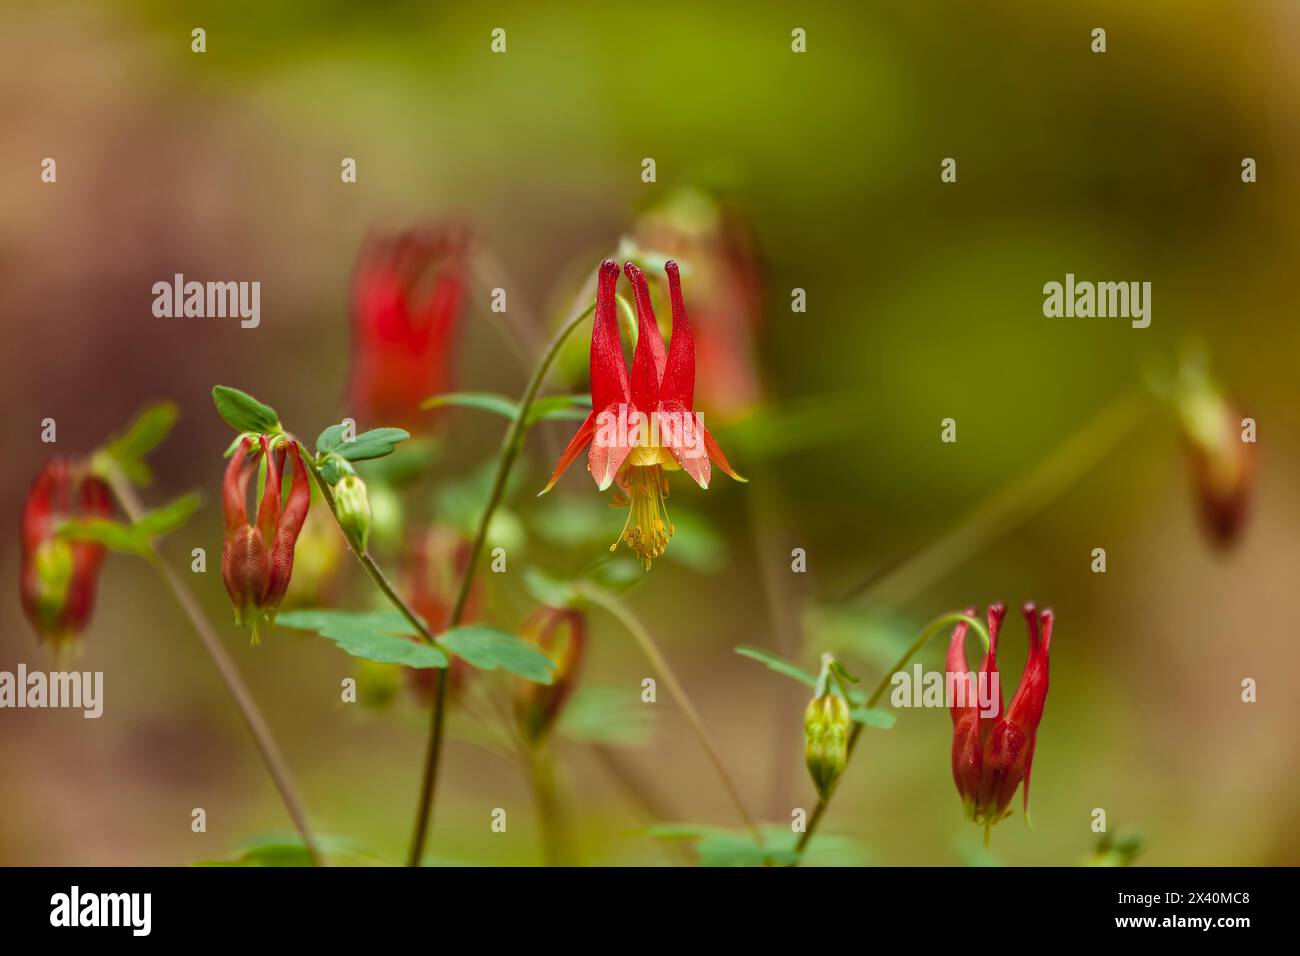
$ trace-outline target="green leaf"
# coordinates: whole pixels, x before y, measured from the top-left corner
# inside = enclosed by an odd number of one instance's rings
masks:
[[[853,720],[866,726],[882,729],[890,729],[896,724],[896,717],[895,713],[878,708],[857,707],[851,710],[850,715]]]
[[[133,526],[108,519],[98,518],[85,518],[66,521],[59,526],[56,533],[60,536],[72,540],[94,542],[102,545],[116,552],[137,555],[143,555],[147,550],[149,538],[138,533]]]
[[[211,867],[309,867],[315,865],[309,852],[298,834],[269,834],[252,840],[224,859],[200,861],[196,866]],[[332,862],[351,864],[383,865],[382,859],[350,840],[326,835],[318,835],[317,842],[322,854]]]
[[[760,649],[746,646],[742,646],[735,649],[736,653],[762,663],[772,670],[783,675],[791,678],[811,688],[815,688],[817,683],[816,676],[807,672],[795,665]]]
[[[316,441],[316,450],[318,454],[324,454],[336,450],[343,442],[344,434],[348,427],[343,424],[335,424],[328,427],[321,432]]]
[[[152,472],[142,459],[168,436],[179,416],[178,406],[172,402],[158,402],[145,407],[135,418],[124,433],[111,439],[103,450],[134,485],[145,486],[152,482]]]
[[[414,640],[414,627],[397,611],[352,612],[323,609],[308,609],[282,613],[276,617],[275,623],[294,629],[313,631],[334,642],[340,649],[353,656],[385,664],[399,664],[416,668],[439,668],[448,666],[449,660],[439,647]]]
[[[767,845],[760,847],[748,833],[742,833],[709,826],[684,824],[651,825],[645,832],[650,836],[659,839],[695,840],[699,865],[703,867],[740,867],[787,866],[797,862],[798,857],[793,848],[793,842],[778,833],[779,844],[773,845],[769,838],[770,832],[763,834]]]
[[[397,444],[410,438],[410,433],[403,429],[392,427],[384,427],[370,430],[359,435],[353,441],[344,441],[334,450],[337,455],[349,461],[359,461],[384,457],[392,453],[396,448]]]
[[[212,391],[214,401],[219,414],[233,428],[240,433],[275,434],[283,431],[276,411],[241,390],[218,385]]]
[[[518,404],[511,399],[494,393],[474,392],[459,392],[434,396],[421,403],[421,409],[430,409],[447,406],[467,407],[495,413],[513,421],[518,416]]]
[[[490,671],[501,668],[526,679],[546,685],[552,684],[552,672],[555,666],[549,657],[534,646],[511,634],[494,628],[478,625],[472,625],[452,629],[438,636],[438,643],[477,668]]]
[[[202,501],[201,496],[196,493],[189,493],[161,508],[149,512],[141,517],[134,525],[134,530],[147,538],[153,538],[168,534],[178,529],[201,507]]]
[[[620,746],[640,746],[648,743],[652,735],[654,717],[652,709],[641,705],[638,691],[631,693],[624,687],[583,685],[565,706],[556,731],[567,738],[581,742]]]
[[[574,606],[580,602],[572,586],[567,582],[550,576],[536,567],[527,567],[524,573],[524,585],[529,594],[542,604],[555,608],[564,608]]]
[[[530,407],[525,424],[530,426],[539,421],[550,420],[584,421],[591,412],[591,398],[589,394],[571,394],[546,396],[535,400]]]

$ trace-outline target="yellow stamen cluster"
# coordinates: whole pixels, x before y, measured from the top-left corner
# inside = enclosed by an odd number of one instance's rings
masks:
[[[613,505],[629,504],[629,514],[620,538],[638,555],[645,570],[650,570],[653,559],[663,555],[675,529],[667,519],[666,500],[668,496],[668,482],[661,466],[657,464],[649,466],[627,465],[620,476],[619,483],[627,497],[617,496]],[[609,550],[614,551],[618,545],[617,540]]]

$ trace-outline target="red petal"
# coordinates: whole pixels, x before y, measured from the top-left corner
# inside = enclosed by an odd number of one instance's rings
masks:
[[[249,460],[249,452],[251,448],[251,439],[244,438],[232,456],[226,470],[223,482],[223,509],[227,535],[233,532],[249,526],[246,508],[247,486],[252,473]]]
[[[668,261],[665,266],[669,285],[672,313],[671,339],[661,385],[661,401],[679,401],[688,409],[692,409],[695,380],[695,347],[682,294],[678,265],[673,261]]]
[[[612,259],[607,259],[600,265],[597,298],[590,352],[590,374],[593,409],[603,409],[613,404],[629,401],[628,374],[618,332],[616,296],[616,288],[619,272],[617,263]]]
[[[659,444],[667,449],[678,464],[701,488],[707,489],[712,475],[702,422],[683,402],[667,401],[658,406],[656,418]]]
[[[274,439],[262,434],[260,441],[266,465],[264,484],[257,517],[257,526],[262,535],[263,541],[269,544],[274,540],[279,519],[282,493],[281,471],[284,460],[285,453],[283,448],[273,448],[272,443]]]
[[[547,484],[540,494],[544,494],[550,491],[563,473],[591,439],[597,413],[594,409],[583,422],[564,450]]]
[[[951,703],[950,713],[955,727],[973,711],[977,709],[976,687],[968,666],[964,647],[970,624],[961,620],[954,628],[946,658],[946,670],[954,681],[963,681],[966,685],[965,698],[959,707],[956,697]],[[956,774],[958,741],[954,737],[954,774]],[[973,608],[968,608],[963,613],[972,617],[977,611]],[[978,721],[973,726],[978,731]],[[959,779],[958,787],[961,791],[961,783]]]
[[[731,465],[720,447],[706,427],[704,433],[705,448],[710,459],[716,464],[728,475],[735,480],[742,482],[747,482],[746,478],[742,477]]]
[[[287,459],[293,471],[293,479],[286,503],[278,518],[271,550],[271,571],[266,602],[272,608],[278,605],[287,590],[292,571],[295,546],[310,506],[310,488],[306,468],[297,442],[289,439]],[[279,496],[278,483],[274,487],[277,500]],[[274,486],[268,485],[268,492]]]
[[[629,404],[620,404],[605,409],[595,417],[595,431],[588,456],[589,471],[602,492],[612,484],[624,462],[632,450],[632,443],[628,441],[627,432],[632,430],[631,423],[635,421],[636,408]]]
[[[631,400],[636,407],[648,412],[658,406],[660,394],[660,381],[663,377],[666,360],[664,344],[650,301],[649,293],[644,274],[629,260],[624,267],[624,272],[632,284],[638,317],[638,341],[633,355],[631,379]]]

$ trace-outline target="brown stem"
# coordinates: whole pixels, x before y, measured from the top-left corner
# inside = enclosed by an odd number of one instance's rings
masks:
[[[568,335],[595,310],[593,304],[571,317],[559,330],[527,384],[516,414],[502,442],[498,466],[488,500],[481,516],[457,597],[447,626],[454,629],[461,623],[493,514],[502,500],[511,469],[522,447],[527,425],[527,417],[537,393],[552,363]],[[447,693],[447,669],[442,669],[439,674],[432,709],[429,739],[425,757],[416,823],[407,865],[418,866],[431,823],[442,746],[444,717]]]
[[[648,631],[622,602],[600,589],[576,583],[574,590],[588,600],[604,608],[620,621],[637,642],[651,664],[659,673],[715,768],[734,804],[745,826],[759,846],[763,845],[762,835],[740,795],[739,790],[722,760],[718,748],[700,715],[665,657]]]
[[[150,563],[159,573],[193,626],[242,716],[285,807],[309,854],[317,866],[327,865],[308,822],[306,813],[287,765],[263,716],[229,656],[193,596],[174,569],[162,559],[155,545],[151,541],[147,554]],[[116,466],[106,468],[106,480],[125,513],[133,522],[139,520],[145,510],[133,488]]]

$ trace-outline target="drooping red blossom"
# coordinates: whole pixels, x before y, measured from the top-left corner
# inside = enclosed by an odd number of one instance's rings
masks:
[[[515,712],[524,736],[534,744],[544,738],[554,726],[576,687],[585,654],[587,639],[586,617],[581,611],[571,608],[560,609],[543,605],[530,616],[521,627],[521,638],[536,646],[551,659],[555,666],[552,683],[547,685],[521,679],[516,681]]]
[[[763,314],[763,295],[759,256],[751,231],[738,211],[700,190],[689,189],[676,192],[640,216],[632,235],[637,246],[678,259],[686,269],[686,284],[691,295],[697,364],[701,374],[698,400],[704,410],[722,420],[737,419],[753,411],[762,399],[762,384],[755,356],[755,340]]]
[[[232,456],[223,482],[223,504],[225,531],[222,566],[223,580],[234,607],[238,624],[251,623],[254,644],[258,639],[257,623],[260,616],[271,622],[291,580],[296,543],[310,507],[310,486],[299,446],[291,437],[261,435],[256,451],[251,438],[245,436]],[[248,509],[248,486],[263,459],[265,463],[265,482],[256,511],[256,521],[250,521]],[[282,490],[286,458],[293,472],[287,499],[282,503]]]
[[[410,606],[425,622],[435,636],[448,628],[462,577],[468,568],[471,544],[459,531],[436,525],[411,535],[406,543],[403,558],[403,594]],[[437,681],[436,669],[403,667],[408,685],[415,699],[424,704],[433,703]],[[469,677],[470,667],[462,658],[452,655],[448,677],[448,688],[454,698]],[[472,587],[460,623],[471,624],[480,619],[481,587],[477,578]]]
[[[80,518],[108,518],[111,514],[111,493],[105,482],[61,458],[49,461],[37,475],[24,504],[21,532],[20,592],[23,611],[41,639],[60,650],[85,629],[93,610],[99,571],[106,549],[99,543],[61,538],[55,533],[64,521]]]
[[[427,431],[436,416],[420,410],[421,401],[450,389],[453,352],[466,288],[469,239],[466,229],[448,228],[411,231],[368,239],[359,257],[353,283],[353,358],[349,393],[350,411],[366,428],[374,425],[397,426],[413,432]]]
[[[629,504],[629,515],[621,536],[649,570],[652,560],[662,555],[674,530],[666,520],[667,471],[682,469],[702,488],[708,489],[712,461],[734,479],[742,481],[694,409],[695,349],[675,261],[666,264],[673,318],[670,346],[666,347],[653,313],[645,276],[632,262],[625,263],[624,272],[632,284],[638,316],[638,335],[630,375],[623,356],[617,325],[615,292],[619,269],[611,258],[600,269],[590,354],[592,411],[567,446],[543,493],[548,490],[588,444],[588,470],[602,492],[616,482],[622,494],[616,502]]]
[[[1038,611],[1033,604],[1026,604],[1023,609],[1029,632],[1029,655],[1016,691],[1004,714],[1000,687],[988,682],[987,686],[995,691],[993,714],[982,714],[977,689],[977,676],[968,670],[964,646],[969,626],[964,621],[955,627],[947,657],[947,670],[950,675],[968,675],[970,680],[962,680],[950,708],[953,725],[952,766],[955,785],[970,819],[990,826],[1009,815],[1010,801],[1023,780],[1023,807],[1028,820],[1030,774],[1037,736],[1048,688],[1048,660],[1053,621],[1051,610]],[[989,607],[987,614],[990,645],[978,671],[988,680],[999,673],[996,662],[997,640],[1006,607],[997,603]],[[976,613],[973,608],[964,612],[970,617]]]

